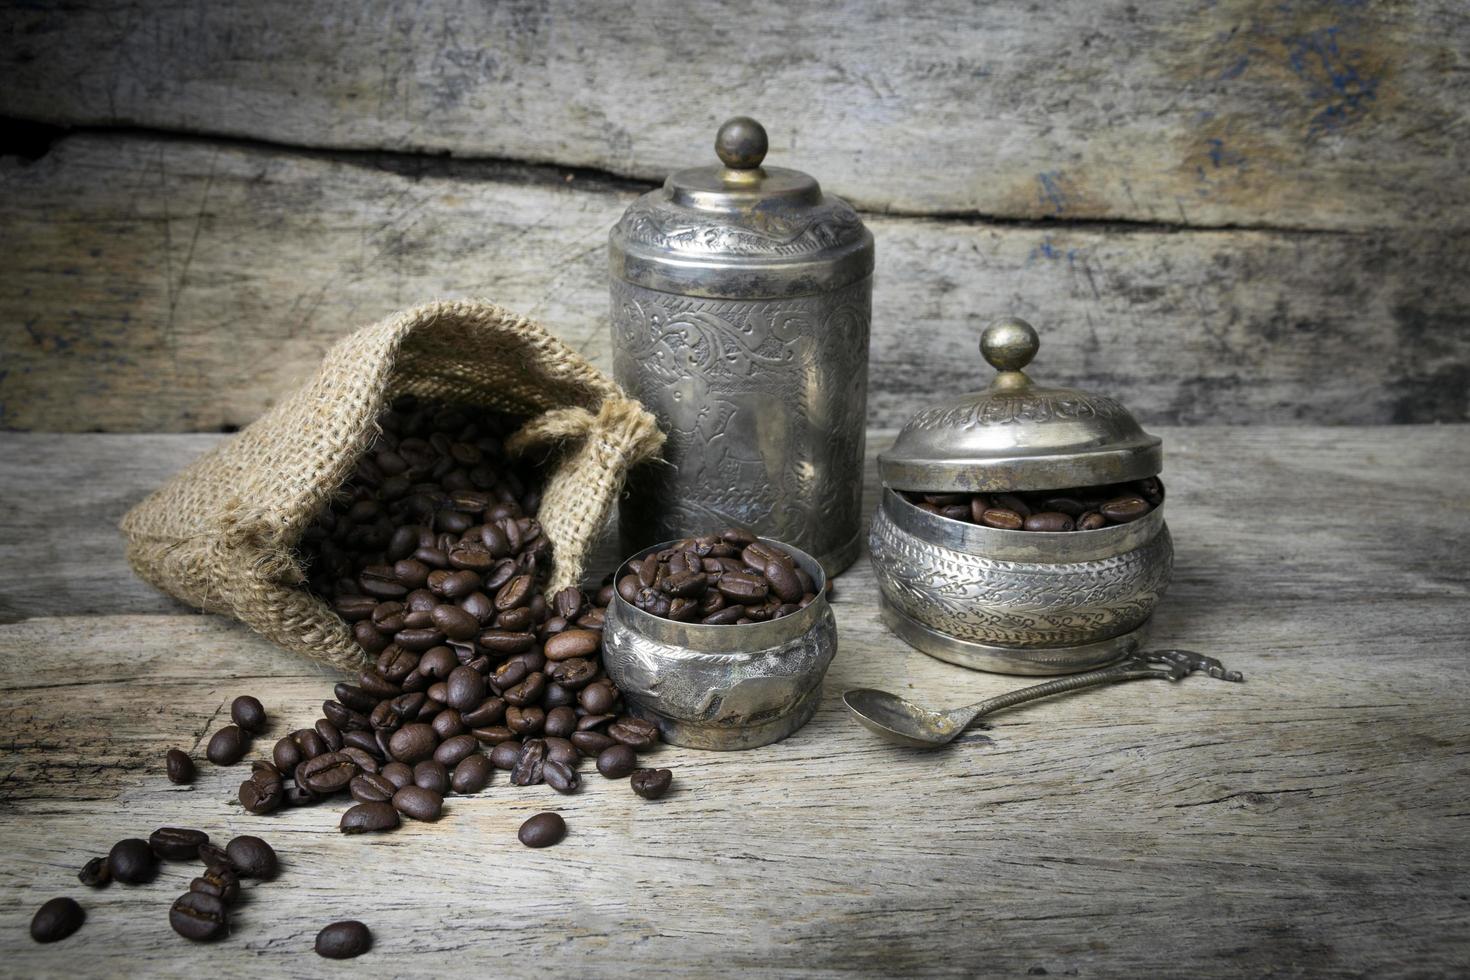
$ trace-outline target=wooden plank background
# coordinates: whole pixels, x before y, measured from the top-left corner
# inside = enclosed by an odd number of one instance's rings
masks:
[[[0,428],[37,430],[216,431],[246,424],[311,369],[326,345],[352,328],[428,298],[481,295],[534,315],[606,368],[605,233],[627,203],[673,168],[707,162],[714,125],[737,110],[760,115],[773,131],[772,161],[804,167],[864,209],[878,242],[870,422],[894,427],[935,395],[977,387],[988,373],[974,351],[979,326],[1001,312],[1030,316],[1044,332],[1039,378],[1111,391],[1149,423],[1375,423],[1470,420],[1470,172],[1464,165],[1468,9],[1454,0],[1380,4],[1251,0],[1029,4],[663,4],[263,2],[92,0],[63,7],[0,4],[0,114],[41,124],[0,163]]]

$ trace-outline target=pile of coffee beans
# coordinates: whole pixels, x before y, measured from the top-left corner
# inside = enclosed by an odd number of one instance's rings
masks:
[[[515,419],[479,409],[424,404],[407,397],[379,418],[381,433],[331,507],[305,532],[299,549],[311,586],[351,625],[357,644],[376,661],[352,683],[339,683],[316,724],[281,738],[238,790],[242,806],[257,814],[347,794],[356,802],[340,819],[343,834],[392,831],[404,817],[428,822],[440,818],[446,793],[473,794],[486,788],[498,768],[517,786],[545,783],[560,793],[574,793],[581,785],[580,759],[589,757],[607,778],[628,778],[637,767],[636,751],[652,748],[660,737],[656,726],[623,713],[621,695],[601,668],[602,628],[611,585],[594,596],[566,587],[548,601],[541,593],[551,562],[550,544],[535,518],[540,496],[534,471],[507,458],[502,439],[517,426]]]
[[[799,611],[815,599],[815,583],[787,552],[741,529],[727,529],[718,533],[683,539],[672,546],[625,564],[615,586],[624,600],[653,615],[677,621],[716,625],[743,625],[780,618]]]
[[[1157,477],[1127,483],[1057,490],[986,494],[902,492],[905,498],[923,510],[951,519],[998,529],[1051,532],[1088,531],[1129,523],[1147,515],[1163,501],[1165,489]]]

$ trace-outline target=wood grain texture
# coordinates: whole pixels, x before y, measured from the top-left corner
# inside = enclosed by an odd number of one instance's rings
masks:
[[[1455,557],[1470,525],[1460,490],[1470,475],[1463,426],[1355,429],[1203,427],[1165,432],[1177,581],[1158,613],[1155,640],[1210,651],[1247,674],[1246,684],[1138,682],[1020,708],[940,753],[915,753],[882,744],[845,717],[837,698],[846,686],[885,686],[936,706],[980,698],[1031,682],[963,671],[904,648],[878,622],[865,560],[837,581],[840,645],[816,719],[787,742],[742,754],[662,749],[652,758],[677,770],[677,792],[655,805],[593,775],[575,798],[497,781],[478,799],[452,799],[443,820],[370,841],[338,836],[336,806],[251,818],[230,801],[244,770],[203,767],[193,787],[173,787],[161,775],[162,751],[173,745],[198,753],[236,693],[256,693],[274,716],[269,738],[312,721],[333,678],[213,616],[60,614],[44,596],[30,596],[0,633],[0,950],[14,975],[114,975],[118,969],[163,976],[313,976],[341,972],[308,952],[316,929],[335,918],[360,917],[377,931],[377,948],[357,965],[375,974],[434,976],[474,969],[499,974],[1021,975],[1361,977],[1454,976],[1470,969],[1470,861],[1463,765],[1470,738],[1470,695],[1452,680],[1463,670],[1470,571]],[[112,522],[108,501],[133,494],[150,464],[160,478],[208,440],[205,436],[3,436],[0,452],[28,465],[0,468],[0,568],[34,561],[33,537],[66,540],[49,515],[66,515],[83,541],[101,541]],[[164,823],[197,826],[221,838],[254,831],[276,844],[286,868],[279,880],[250,888],[233,936],[212,948],[189,945],[166,928],[166,908],[193,870],[168,864],[153,885],[86,891],[72,877],[85,858]],[[89,921],[72,940],[42,948],[23,935],[33,908],[58,893],[80,897]],[[519,821],[544,807],[564,812],[572,835],[551,851],[531,852],[513,842]],[[91,467],[96,475],[67,511],[52,482]],[[94,575],[130,590],[104,553]]]
[[[1440,222],[1465,227],[1470,181],[1458,157],[1465,138],[1468,10],[1456,0],[1377,4],[1299,0],[1177,0],[1141,5],[1122,0],[1066,4],[942,2],[916,5],[863,0],[838,6],[759,2],[578,4],[571,0],[362,2],[214,4],[193,0],[90,0],[65,6],[10,4],[0,13],[0,112],[67,124],[126,125],[241,136],[306,146],[406,150],[586,167],[653,181],[680,167],[713,162],[709,144],[721,119],[745,111],[769,124],[773,162],[805,169],[865,209],[913,213],[968,213],[1017,218],[1110,218],[1186,224],[1368,229],[1418,226],[1427,209]]]
[[[271,150],[201,141],[88,135],[68,138],[34,165],[10,165],[0,178],[0,251],[9,256],[0,294],[0,425],[11,429],[144,431],[211,430],[244,425],[309,374],[330,342],[356,327],[430,298],[481,295],[539,318],[603,369],[609,368],[605,236],[636,190],[584,178],[552,182],[522,169],[430,162],[405,173],[398,162]],[[878,252],[870,384],[870,421],[895,427],[936,398],[988,383],[976,342],[983,323],[1005,311],[1027,316],[1043,331],[1043,349],[1033,372],[1039,379],[1109,392],[1150,423],[1263,422],[1373,423],[1470,420],[1470,233],[1429,230],[1358,235],[1244,231],[1170,231],[1133,227],[1030,227],[957,220],[872,217]]]

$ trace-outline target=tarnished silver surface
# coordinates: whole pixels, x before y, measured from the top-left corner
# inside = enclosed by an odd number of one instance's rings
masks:
[[[1070,389],[1039,386],[1022,370],[1039,350],[1039,338],[1029,323],[1008,317],[988,326],[981,338],[981,354],[999,372],[987,390],[964,395],[916,413],[904,426],[892,447],[879,455],[880,478],[886,487],[933,492],[995,492],[1056,489],[1123,482],[1157,474],[1161,467],[1161,440],[1143,431],[1131,414],[1112,397]]]
[[[1027,702],[1089,687],[1138,679],[1159,679],[1178,681],[1196,671],[1204,671],[1212,678],[1234,682],[1244,681],[1240,671],[1228,671],[1219,660],[1186,650],[1166,650],[1132,654],[1110,667],[1017,690],[959,708],[928,710],[890,692],[867,688],[847,690],[842,699],[856,720],[870,730],[895,743],[915,748],[933,748],[949,743],[977,719]]]
[[[782,540],[763,539],[788,551],[817,584],[817,598],[805,608],[784,618],[748,625],[713,626],[677,622],[648,614],[615,594],[605,616],[603,661],[609,676],[620,690],[631,712],[658,725],[666,742],[689,747],[724,750],[752,748],[783,739],[803,726],[812,716],[820,699],[822,680],[837,648],[835,619],[824,593],[826,578],[817,560]],[[643,550],[627,559],[634,561],[673,543],[665,542]]]
[[[814,555],[830,575],[849,565],[859,551],[873,255],[873,238],[847,203],[824,194],[816,181],[803,173],[760,165],[765,151],[764,131],[751,120],[733,120],[722,127],[716,148],[724,164],[681,171],[631,206],[610,235],[613,371],[620,384],[654,413],[668,437],[661,461],[635,469],[619,513],[624,547],[631,552],[657,541],[736,526],[792,544]]]
[[[1172,570],[1172,545],[1160,506],[1146,517],[1130,524],[1098,531],[1057,533],[996,530],[953,521],[923,512],[891,489],[885,490],[868,539],[886,621],[909,643],[939,658],[967,666],[1007,673],[1064,674],[1105,664],[1137,648],[1139,633],[1167,588]]]

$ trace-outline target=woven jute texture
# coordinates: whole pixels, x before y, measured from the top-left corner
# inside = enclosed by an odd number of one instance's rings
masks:
[[[527,416],[528,422],[506,443],[511,450],[550,449],[549,475],[538,518],[553,547],[552,590],[578,582],[590,547],[620,490],[629,466],[655,455],[665,439],[650,414],[606,377],[536,323],[485,301],[437,302],[403,312],[348,336],[329,350],[313,379],[231,439],[204,455],[129,512],[122,521],[130,562],[139,575],[168,594],[210,611],[233,616],[280,645],[344,670],[357,670],[365,659],[342,620],[320,600],[306,592],[293,546],[333,496],[377,434],[376,418],[392,399],[403,394],[479,405]]]

